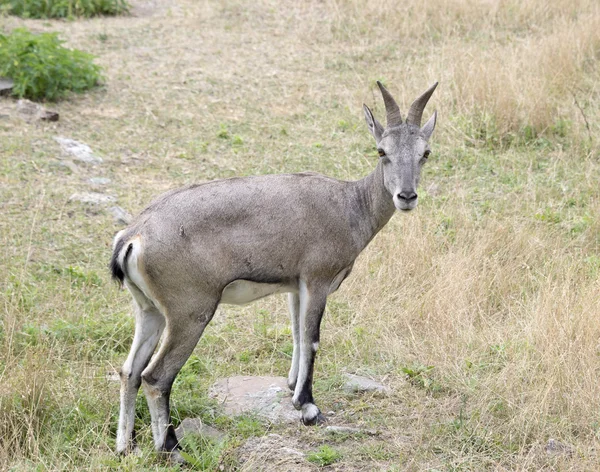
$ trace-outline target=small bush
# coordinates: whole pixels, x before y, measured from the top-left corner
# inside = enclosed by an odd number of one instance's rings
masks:
[[[102,15],[117,15],[125,13],[129,11],[129,5],[127,1],[123,0],[0,0],[0,8],[10,14],[26,18],[58,18],[81,17],[90,17]]]
[[[329,446],[325,444],[320,447],[318,451],[310,452],[307,456],[308,461],[323,467],[331,464],[341,459],[342,455],[341,453]]]
[[[97,85],[101,77],[101,68],[93,63],[93,56],[82,51],[68,49],[62,46],[63,42],[58,37],[56,33],[44,33],[35,35],[25,29],[16,29],[9,35],[0,35],[0,76],[5,76],[13,79],[14,83],[12,93],[17,96],[37,100],[44,99],[53,101],[64,97],[69,91],[82,92]]]

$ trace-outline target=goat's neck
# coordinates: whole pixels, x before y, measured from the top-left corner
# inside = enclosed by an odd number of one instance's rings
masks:
[[[356,220],[358,223],[358,233],[357,242],[360,246],[361,250],[365,248],[372,239],[387,223],[395,212],[395,208],[392,197],[385,187],[384,182],[383,165],[380,160],[373,172],[362,179],[352,183],[353,191],[352,200],[352,208],[356,213]]]

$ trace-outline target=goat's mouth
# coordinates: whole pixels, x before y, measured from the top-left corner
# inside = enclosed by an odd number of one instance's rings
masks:
[[[407,213],[411,211],[416,208],[417,204],[417,201],[413,201],[411,202],[401,202],[395,203],[395,205],[396,209],[404,213]]]

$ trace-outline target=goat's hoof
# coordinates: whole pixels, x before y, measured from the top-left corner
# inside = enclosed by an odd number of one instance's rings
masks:
[[[309,426],[319,425],[323,424],[327,421],[326,417],[322,414],[317,406],[311,403],[309,403],[302,406],[302,421],[304,425]]]
[[[287,384],[289,389],[293,392],[295,391],[296,383],[296,381],[291,382],[288,380]]]

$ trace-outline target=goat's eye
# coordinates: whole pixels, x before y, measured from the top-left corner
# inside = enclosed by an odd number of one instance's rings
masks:
[[[384,157],[385,155],[385,151],[384,153],[383,149],[379,148],[378,151],[378,153],[380,157]]]
[[[428,150],[427,149],[424,153],[423,158],[427,159],[429,156],[431,152]]]

